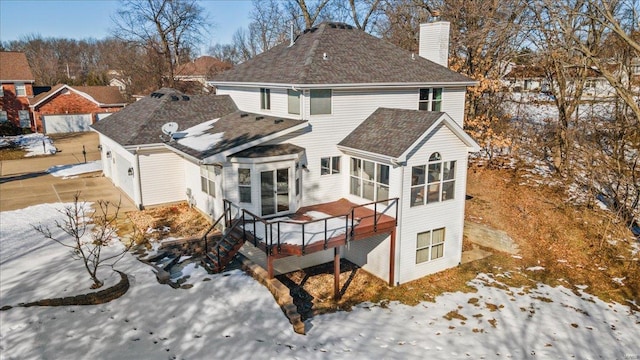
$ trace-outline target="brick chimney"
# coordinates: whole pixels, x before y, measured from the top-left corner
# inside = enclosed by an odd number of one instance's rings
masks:
[[[419,49],[419,56],[427,59],[443,66],[448,67],[449,32],[451,23],[444,21],[435,22],[420,24]]]

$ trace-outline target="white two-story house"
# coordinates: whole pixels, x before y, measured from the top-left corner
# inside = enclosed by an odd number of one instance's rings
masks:
[[[100,134],[105,173],[141,207],[184,199],[225,226],[231,238],[227,248],[237,248],[268,269],[270,276],[334,260],[338,267],[340,258],[346,258],[393,285],[405,282],[458,265],[461,259],[468,152],[477,151],[479,146],[462,130],[466,88],[476,82],[447,68],[449,23],[440,22],[421,25],[420,54],[415,55],[345,24],[327,22],[306,30],[290,43],[282,44],[216,77],[209,83],[217,88],[217,95],[187,96],[171,89],[162,89],[93,126]],[[217,262],[227,250],[218,243],[212,252]]]

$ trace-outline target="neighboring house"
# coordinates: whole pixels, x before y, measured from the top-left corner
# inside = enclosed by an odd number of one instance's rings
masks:
[[[127,89],[131,84],[131,80],[122,73],[124,72],[117,70],[107,70],[107,78],[109,81],[109,86],[117,87],[122,94],[126,93]]]
[[[29,99],[33,97],[33,85],[35,79],[32,73],[26,57],[23,52],[10,52],[0,51],[0,123],[11,122],[17,127],[28,128],[32,126],[31,116],[29,109]]]
[[[141,207],[184,200],[227,227],[224,237],[207,246],[213,269],[219,269],[241,247],[243,253],[268,269],[269,276],[334,260],[337,267],[342,256],[395,286],[459,264],[461,260],[468,153],[480,148],[463,130],[466,86],[476,86],[476,82],[447,68],[449,23],[440,22],[421,25],[420,57],[345,24],[325,22],[300,34],[292,44],[282,44],[216,77],[209,83],[218,89],[218,95],[187,96],[171,89],[163,89],[92,126],[100,134],[104,173]]]
[[[74,86],[59,84],[47,91],[43,92],[32,98],[30,107],[33,113],[34,122],[37,130],[46,133],[58,133],[90,131],[90,125],[124,108],[126,103],[118,88],[110,86]]]
[[[210,87],[207,87],[207,81],[212,80],[215,75],[224,71],[232,68],[231,64],[220,60],[210,56],[202,56],[192,61],[178,66],[175,71],[174,77],[177,81],[195,83],[205,92],[209,92]]]
[[[510,91],[519,92],[545,92],[549,91],[549,85],[546,79],[544,70],[541,66],[525,65],[515,65],[510,67],[510,69],[503,78],[503,83]]]

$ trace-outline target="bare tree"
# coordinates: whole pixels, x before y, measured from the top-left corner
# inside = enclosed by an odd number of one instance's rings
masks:
[[[122,0],[122,7],[112,19],[115,25],[114,34],[117,38],[131,42],[142,48],[152,49],[163,59],[162,66],[158,67],[156,76],[160,82],[165,82],[170,86],[174,86],[174,70],[188,53],[200,42],[207,23],[203,8],[199,6],[195,0]]]
[[[124,256],[134,243],[133,241],[123,248],[108,255],[103,255],[103,249],[111,245],[112,241],[116,240],[117,223],[120,204],[114,205],[107,201],[100,201],[96,202],[97,209],[92,212],[86,202],[80,200],[80,194],[76,192],[73,204],[59,211],[64,216],[64,220],[55,222],[55,228],[63,232],[63,236],[54,235],[49,227],[41,224],[32,227],[46,238],[70,249],[72,258],[83,261],[85,269],[93,282],[91,289],[100,288],[104,283],[98,276],[98,271],[101,266],[112,266]]]

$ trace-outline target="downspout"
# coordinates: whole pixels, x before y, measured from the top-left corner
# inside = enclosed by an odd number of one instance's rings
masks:
[[[400,221],[403,217],[402,216],[404,193],[405,166],[398,164],[402,167],[401,175],[401,179],[400,194],[397,206],[398,206],[398,219],[396,219],[398,223],[397,228],[396,240],[395,249],[397,254],[396,259],[397,257],[396,265],[394,270],[395,274],[394,275],[396,282],[396,286],[400,285],[399,284],[400,276],[399,269],[401,266],[401,241],[400,241],[402,232],[401,230],[402,226],[402,222]]]
[[[137,185],[137,193],[138,197],[136,200],[138,203],[138,207],[141,211],[144,208],[142,200],[141,177],[140,171],[139,156],[138,151],[139,153],[140,147],[141,146],[138,146],[135,151],[135,168],[134,179],[137,179],[136,183]]]

